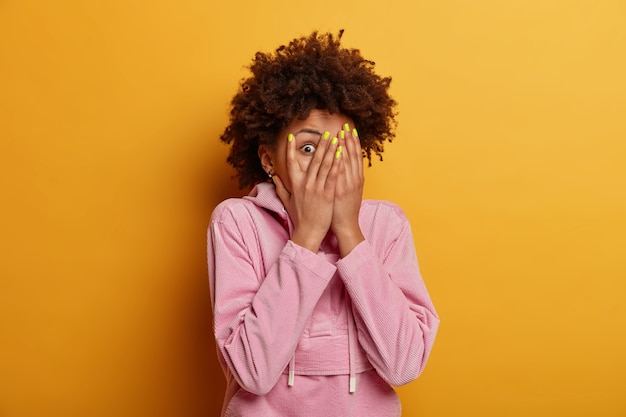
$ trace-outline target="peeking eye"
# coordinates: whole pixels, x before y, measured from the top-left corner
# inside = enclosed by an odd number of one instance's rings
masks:
[[[308,154],[309,153],[311,154],[315,152],[316,148],[316,146],[312,144],[306,144],[302,146],[301,149],[303,152]]]

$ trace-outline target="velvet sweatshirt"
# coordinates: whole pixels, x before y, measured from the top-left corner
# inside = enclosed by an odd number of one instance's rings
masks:
[[[226,200],[217,206],[212,214],[208,234],[208,266],[215,335],[219,360],[227,381],[222,416],[299,416],[399,416],[401,412],[399,400],[391,386],[403,385],[418,377],[426,364],[440,321],[421,277],[408,218],[397,205],[386,201],[363,200],[358,221],[366,239],[341,259],[336,238],[329,232],[316,254],[292,242],[293,225],[272,184],[260,183],[245,197]]]

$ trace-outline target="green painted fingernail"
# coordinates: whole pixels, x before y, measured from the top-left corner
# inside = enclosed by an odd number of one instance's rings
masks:
[[[342,146],[339,146],[335,154],[335,157],[338,159],[340,156],[342,152]]]
[[[340,134],[341,139],[345,139],[345,132],[346,131],[342,130],[341,129]]]
[[[294,138],[294,135],[290,133],[288,136],[288,142],[292,142]]]
[[[358,137],[358,133],[356,128],[353,128],[352,132],[355,137]]]
[[[346,131],[350,131],[350,127],[349,123],[345,123],[344,126],[344,130]]]
[[[333,144],[331,145],[336,145],[338,141],[338,138],[336,137],[334,137],[331,142]]]
[[[330,132],[326,131],[325,131],[323,135],[323,139],[328,140],[330,136]]]

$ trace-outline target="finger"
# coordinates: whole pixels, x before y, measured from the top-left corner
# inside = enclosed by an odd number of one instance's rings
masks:
[[[327,155],[331,157],[330,160],[331,165],[325,177],[325,190],[334,193],[338,182],[346,175],[342,175],[342,171],[344,170],[344,162],[345,158],[343,146],[336,144],[334,145],[330,144],[335,148],[333,153],[328,152]]]
[[[320,181],[325,182],[329,173],[333,166],[335,157],[339,144],[339,140],[336,136],[331,139],[326,140],[327,143],[325,151],[320,162],[316,178]],[[320,149],[316,150],[316,154],[317,153]]]
[[[359,136],[356,127],[352,127],[351,136],[353,139],[353,149],[355,157],[355,161],[357,161],[356,168],[358,174],[361,175],[363,174],[363,157],[361,145]]]
[[[349,123],[345,123],[342,129],[339,134],[342,139],[341,147],[342,146],[345,158],[343,163],[346,167],[346,171],[349,173],[353,172],[354,159],[353,150],[354,146],[352,140]]]
[[[343,127],[341,135],[345,137],[344,152],[345,156],[343,164],[344,164],[345,168],[340,175],[345,175],[347,182],[354,185],[358,184],[362,179],[362,153],[359,141],[357,137],[355,137],[356,130],[351,130],[350,124],[346,123]]]
[[[310,164],[309,165],[307,173],[313,179],[317,177],[321,164],[328,149],[331,141],[329,132],[325,131],[322,136],[318,143],[314,154]]]
[[[298,161],[296,157],[296,145],[295,136],[290,132],[287,137],[286,156],[286,160],[287,168],[290,178],[294,179],[299,177],[302,170]]]

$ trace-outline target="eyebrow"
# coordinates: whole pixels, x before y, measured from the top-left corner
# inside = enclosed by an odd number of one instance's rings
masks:
[[[322,134],[322,132],[320,132],[314,129],[308,128],[304,128],[295,133],[297,134],[302,133],[309,133],[316,134],[321,136]]]

